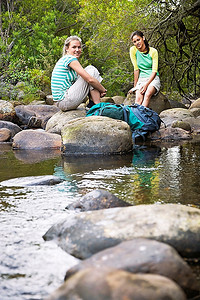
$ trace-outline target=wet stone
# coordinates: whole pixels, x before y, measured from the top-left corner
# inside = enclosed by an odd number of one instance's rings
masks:
[[[74,209],[78,209],[81,211],[96,210],[109,208],[113,207],[117,207],[130,206],[130,204],[120,199],[111,193],[105,190],[99,189],[92,191],[88,193],[79,200],[78,201],[67,206],[66,209],[70,209],[70,210]]]

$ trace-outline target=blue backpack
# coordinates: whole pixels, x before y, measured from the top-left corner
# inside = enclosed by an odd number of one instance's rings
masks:
[[[144,141],[148,133],[153,132],[159,130],[161,124],[161,120],[159,116],[156,112],[151,109],[138,104],[126,105],[120,104],[120,105],[109,103],[103,103],[103,102],[93,106],[87,113],[86,116],[105,116],[116,119],[122,120],[128,123],[132,131],[132,135],[134,142],[136,138],[142,137]]]

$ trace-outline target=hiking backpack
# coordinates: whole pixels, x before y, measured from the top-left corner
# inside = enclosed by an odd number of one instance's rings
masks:
[[[111,118],[116,119],[122,120],[128,123],[132,131],[132,135],[134,142],[136,138],[142,137],[144,141],[148,133],[153,132],[159,130],[161,124],[161,120],[159,116],[156,112],[151,109],[138,104],[126,105],[120,104],[120,105],[109,103],[103,103],[103,102],[95,105],[87,112],[86,116],[106,116]]]

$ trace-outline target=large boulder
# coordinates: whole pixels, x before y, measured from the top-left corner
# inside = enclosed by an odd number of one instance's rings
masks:
[[[132,135],[130,127],[127,123],[123,121],[100,116],[92,116],[90,117],[80,118],[68,122],[61,132],[62,139],[64,147],[63,146],[63,151],[66,155],[71,154],[80,154],[78,155],[87,154],[119,154],[126,153],[132,150]]]
[[[160,92],[159,91],[158,95],[152,97],[150,101],[149,108],[150,108],[155,111],[159,114],[164,110],[170,109],[171,107],[170,103],[165,95]],[[124,102],[125,105],[130,105],[134,103],[135,103],[135,95],[134,93],[132,94],[128,94],[127,97]]]
[[[2,100],[0,100],[0,120],[8,121],[12,121],[11,122],[15,119],[15,115],[16,115],[14,106],[11,102]]]
[[[0,128],[5,128],[9,129],[11,133],[11,137],[12,137],[19,132],[23,130],[17,125],[11,122],[7,121],[0,121]]]
[[[180,287],[173,281],[163,276],[151,274],[133,274],[125,271],[108,268],[100,270],[91,268],[83,270],[77,273],[68,280],[49,296],[46,300],[79,300],[77,299],[86,300],[120,300],[124,299],[131,300],[186,300],[186,296]]]
[[[200,253],[200,210],[196,208],[175,204],[168,204],[158,205],[155,204],[151,205],[142,205],[126,207],[105,209],[96,211],[84,212],[74,215],[69,215],[63,220],[52,226],[42,237],[46,240],[55,240],[63,250],[79,258],[87,258],[99,251],[118,244],[123,241],[129,240],[134,238],[143,237],[148,238],[167,243],[175,248],[182,256],[195,256],[199,257]]]
[[[47,148],[52,149],[52,148],[56,149],[60,149],[62,143],[60,135],[51,133],[48,133],[42,130],[38,130],[28,129],[30,130],[25,130],[20,132],[14,136],[12,145],[13,149],[38,149],[38,150]]]
[[[40,104],[42,105],[20,105],[15,107],[16,117],[17,115],[17,121],[18,125],[25,125],[30,128],[45,128],[47,122],[55,113],[59,111],[59,107],[52,105],[44,105]]]
[[[130,206],[130,204],[120,199],[111,193],[105,190],[99,189],[90,192],[85,195],[74,203],[74,202],[66,207],[68,209],[78,209],[81,211],[96,210],[109,208],[114,207],[119,207]]]
[[[95,254],[89,258],[84,260],[77,264],[67,271],[65,278],[65,280],[77,272],[84,269],[91,268],[96,268],[100,270],[106,267],[118,269],[134,273],[147,273],[158,274],[169,278],[173,280],[184,289],[187,294],[197,294],[200,289],[196,278],[192,270],[189,266],[172,247],[166,244],[154,240],[139,238],[128,241],[125,241],[113,247],[106,249]]]
[[[61,134],[61,131],[68,121],[82,117],[85,117],[86,114],[85,109],[76,108],[78,109],[74,110],[66,111],[67,112],[60,111],[53,115],[48,121],[45,129],[47,132]]]
[[[175,121],[184,121],[186,119],[191,117],[194,118],[194,116],[192,112],[190,110],[182,108],[175,108],[171,109],[165,110],[160,113],[160,117],[164,123],[167,127],[171,126]]]

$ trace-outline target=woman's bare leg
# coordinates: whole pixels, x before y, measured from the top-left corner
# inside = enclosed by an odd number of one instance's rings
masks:
[[[92,90],[90,90],[90,94],[93,102],[94,102],[94,104],[100,103],[100,92],[98,90],[94,89]]]
[[[135,103],[136,103],[140,105],[142,105],[143,99],[144,99],[144,95],[141,94],[139,90],[136,90],[136,96]]]
[[[151,97],[156,93],[156,88],[152,86],[149,86],[147,89],[146,93],[145,91],[144,99],[142,103],[143,106],[148,107],[150,102]]]

